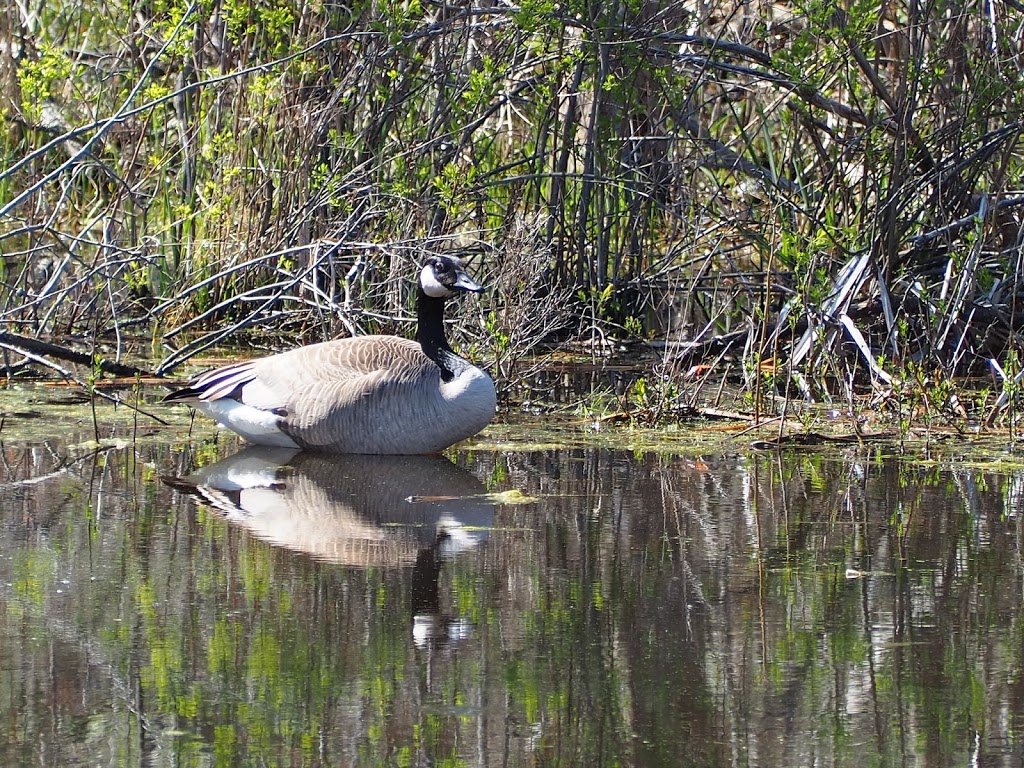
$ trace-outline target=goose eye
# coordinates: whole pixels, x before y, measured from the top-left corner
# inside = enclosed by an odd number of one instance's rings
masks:
[[[434,269],[437,274],[442,274],[450,270],[450,265],[445,261],[441,260],[437,260],[434,264]]]

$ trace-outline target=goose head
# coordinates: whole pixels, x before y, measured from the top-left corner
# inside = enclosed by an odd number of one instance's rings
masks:
[[[429,297],[439,299],[446,299],[461,291],[479,293],[484,287],[472,279],[467,273],[461,260],[452,256],[429,256],[424,263],[419,276],[419,285],[424,294]]]

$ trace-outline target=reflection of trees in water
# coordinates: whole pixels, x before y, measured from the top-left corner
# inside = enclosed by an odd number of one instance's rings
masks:
[[[769,455],[696,461],[648,456],[632,463],[602,452],[567,452],[540,462],[522,459],[509,476],[528,493],[542,492],[555,478],[563,497],[546,501],[545,562],[556,565],[552,577],[579,577],[584,583],[563,585],[564,593],[594,595],[596,584],[615,616],[595,610],[592,599],[579,611],[580,637],[590,635],[594,658],[620,662],[618,680],[628,681],[633,729],[642,736],[636,755],[646,764],[669,760],[674,749],[715,762],[721,749],[778,764],[803,760],[812,752],[859,764],[838,745],[819,741],[815,730],[823,712],[870,740],[877,754],[916,753],[918,729],[938,728],[936,717],[965,706],[964,671],[985,657],[986,663],[970,672],[969,679],[995,680],[1012,665],[1004,655],[984,650],[1001,646],[996,631],[1007,632],[1019,616],[1018,552],[1014,525],[1006,524],[1004,498],[1019,497],[1020,479],[966,469],[951,471],[900,462],[828,461],[817,455]],[[979,624],[979,614],[1005,617],[996,630]],[[1005,684],[997,695],[1009,707],[1019,694]],[[613,629],[602,633],[586,624],[599,614]],[[951,739],[943,747],[946,753],[959,751]],[[586,500],[601,499],[600,509]]]
[[[61,448],[5,446],[0,498],[0,616],[8,694],[20,723],[0,757],[40,756],[38,733],[47,733],[47,760],[87,754],[81,733],[103,733],[128,754],[176,754],[180,764],[194,764],[215,742],[239,759],[250,754],[320,754],[335,764],[403,750],[423,761],[481,754],[580,764],[805,764],[809,758],[859,766],[867,753],[885,760],[955,762],[970,743],[968,724],[979,730],[978,753],[1005,754],[1021,724],[1018,643],[1022,570],[1016,520],[1022,485],[1019,476],[795,453],[695,459],[586,450],[466,455],[451,470],[466,483],[454,496],[512,488],[540,498],[535,504],[494,507],[485,545],[448,559],[434,557],[440,513],[405,515],[398,480],[385,483],[392,499],[378,506],[326,479],[295,490],[313,509],[362,504],[361,525],[409,543],[411,556],[392,567],[381,562],[341,565],[267,545],[210,510],[181,503],[153,474],[187,474],[191,459],[179,453],[112,450],[62,467]],[[416,646],[409,617],[422,610],[467,622],[455,644]],[[368,465],[352,477],[383,478]],[[448,488],[458,481],[434,472]]]

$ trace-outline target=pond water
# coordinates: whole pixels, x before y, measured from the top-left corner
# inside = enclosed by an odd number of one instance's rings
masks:
[[[732,453],[587,447],[585,438],[527,442],[531,429],[494,427],[478,442],[441,458],[332,458],[247,449],[227,438],[189,437],[181,426],[153,435],[122,427],[101,434],[123,441],[90,446],[91,428],[72,417],[19,422],[15,414],[3,425],[0,476],[0,766],[587,766],[1020,765],[1024,757],[1024,573],[1020,524],[1024,469],[1010,460],[969,465],[949,449],[939,459],[886,455],[880,450],[753,452],[738,441]]]

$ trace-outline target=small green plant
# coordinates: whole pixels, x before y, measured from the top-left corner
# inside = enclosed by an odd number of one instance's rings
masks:
[[[101,364],[102,362],[102,357],[98,352],[94,352],[92,358],[93,364],[86,380],[86,390],[89,398],[94,434],[94,439],[98,447],[101,436],[97,411],[97,382],[101,380],[103,375]]]
[[[472,166],[465,166],[453,162],[447,164],[439,175],[434,178],[433,185],[439,194],[441,203],[450,215],[457,216],[463,211],[465,204],[465,190],[473,186],[476,176],[476,169]]]
[[[644,338],[646,334],[641,320],[637,316],[629,315],[624,322],[624,329],[628,335],[638,338]]]
[[[40,48],[37,58],[24,60],[18,67],[18,81],[21,92],[21,106],[26,119],[32,122],[39,122],[44,119],[43,111],[45,102],[55,98],[60,87],[70,78],[72,71],[72,62],[63,48],[47,44]]]

